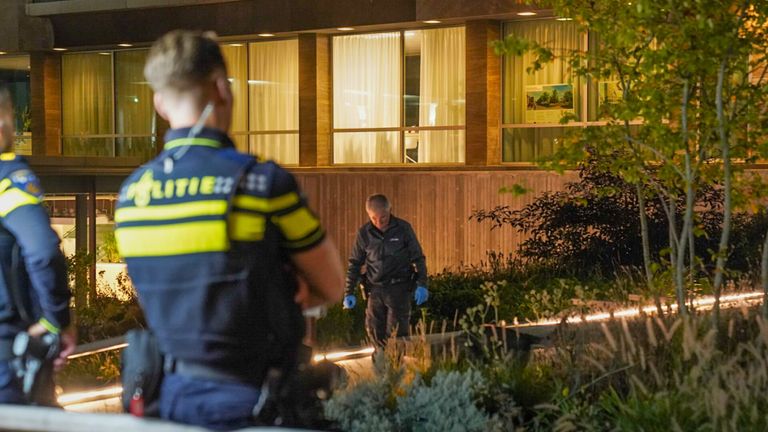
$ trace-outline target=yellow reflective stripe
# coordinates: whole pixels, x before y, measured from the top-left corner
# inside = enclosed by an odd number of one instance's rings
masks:
[[[164,147],[165,151],[166,150],[174,148],[185,145],[194,145],[210,147],[215,147],[217,148],[221,146],[220,142],[216,140],[207,138],[179,138],[167,142]]]
[[[233,204],[238,208],[268,213],[274,212],[288,208],[300,202],[298,194],[294,192],[291,192],[274,198],[267,198],[255,197],[247,195],[236,195],[233,200]]]
[[[148,207],[126,207],[118,209],[115,213],[115,219],[116,223],[145,220],[169,220],[187,218],[201,216],[207,216],[224,215],[227,210],[227,200],[207,200],[205,201],[194,201],[176,204],[159,205],[155,205]]]
[[[306,207],[302,207],[286,215],[273,217],[273,221],[279,226],[285,237],[288,241],[300,240],[314,231],[320,226],[319,221]]]
[[[1,181],[0,182],[0,193],[4,192],[7,189],[12,185],[11,180],[7,178]]]
[[[60,333],[60,329],[45,318],[43,316],[38,322],[49,332],[54,334],[58,334]]]
[[[30,194],[15,188],[11,188],[0,194],[0,217],[5,217],[14,210],[25,205],[35,205],[41,203],[41,198]]]
[[[227,251],[229,247],[226,221],[200,221],[154,226],[131,227],[117,228],[115,232],[118,248],[121,256],[129,257],[171,256],[198,253]]]
[[[0,154],[0,161],[10,161],[15,160],[16,156],[15,153],[9,152],[4,153]]]
[[[319,229],[313,234],[309,237],[305,239],[295,242],[290,242],[285,244],[286,247],[290,249],[298,249],[314,243],[322,237],[325,233],[324,229]]]
[[[230,238],[237,241],[258,241],[263,239],[266,225],[266,220],[264,216],[241,212],[232,212],[229,219],[230,227]]]

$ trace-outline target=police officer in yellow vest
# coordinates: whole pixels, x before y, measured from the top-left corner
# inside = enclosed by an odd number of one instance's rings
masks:
[[[254,409],[260,404],[261,386],[268,370],[292,360],[305,332],[301,308],[339,301],[343,292],[343,275],[339,255],[314,213],[309,209],[292,175],[273,162],[261,162],[236,150],[227,134],[232,114],[233,101],[226,66],[216,41],[206,34],[176,30],[160,38],[151,48],[144,73],[155,92],[154,100],[156,111],[170,123],[172,129],[166,134],[164,152],[129,176],[121,189],[116,212],[116,238],[147,320],[170,367],[162,384],[160,396],[161,418],[217,429],[233,429],[252,425]]]
[[[42,191],[37,178],[23,159],[12,153],[15,139],[13,109],[9,90],[0,82],[0,403],[26,404],[30,402],[55,405],[52,382],[43,383],[44,394],[24,394],[22,383],[11,365],[12,358],[17,357],[12,350],[14,338],[25,331],[31,336],[38,338],[47,333],[59,336],[61,348],[54,364],[58,369],[64,365],[67,357],[75,349],[75,334],[73,329],[68,327],[70,323],[69,301],[70,293],[67,284],[65,260],[59,248],[59,238],[51,228],[48,215],[42,204]],[[49,374],[45,379],[52,380]]]

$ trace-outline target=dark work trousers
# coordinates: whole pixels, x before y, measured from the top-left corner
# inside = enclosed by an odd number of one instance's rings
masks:
[[[372,286],[369,296],[366,313],[366,329],[371,340],[379,346],[383,346],[391,335],[397,329],[396,337],[407,336],[409,333],[409,324],[411,308],[411,293],[414,282],[408,281],[407,282],[385,286]]]
[[[20,381],[15,377],[9,362],[7,361],[0,361],[0,404],[27,404],[26,400],[24,396]]]
[[[160,414],[163,419],[199,426],[215,430],[231,430],[244,428],[255,425],[253,417],[253,410],[257,403],[261,393],[260,389],[245,384],[196,378],[175,374],[168,374],[163,381],[160,396]]]

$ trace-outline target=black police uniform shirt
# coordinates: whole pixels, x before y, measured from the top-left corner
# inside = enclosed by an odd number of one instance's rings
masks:
[[[23,159],[11,153],[3,153],[0,158],[0,339],[9,339],[33,323],[24,321],[20,308],[27,311],[29,320],[40,322],[48,331],[57,332],[70,324],[69,306],[70,294],[67,282],[65,259],[59,247],[60,241],[56,233],[51,229],[49,216],[42,204],[43,193],[37,178]],[[12,289],[19,294],[14,296]]]
[[[364,264],[366,268],[366,279],[374,286],[385,286],[410,280],[415,270],[417,274],[417,284],[427,286],[427,272],[424,254],[413,230],[408,222],[394,216],[390,216],[390,221],[386,230],[382,232],[370,222],[366,223],[359,229],[354,247],[350,255],[346,286],[346,294],[354,294],[355,288],[359,282],[361,268]]]
[[[217,130],[204,128],[197,136],[188,139],[189,129],[172,130],[167,133],[164,151],[156,158],[134,172],[122,185],[115,214],[117,244],[137,293],[149,326],[155,333],[162,352],[179,359],[258,374],[296,347],[305,333],[300,307],[294,303],[295,280],[290,267],[289,254],[317,246],[325,236],[317,217],[309,210],[293,176],[273,162],[258,162],[251,156],[237,152],[227,135]]]

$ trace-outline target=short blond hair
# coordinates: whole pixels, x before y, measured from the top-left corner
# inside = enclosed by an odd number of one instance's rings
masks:
[[[155,92],[170,91],[181,93],[192,90],[198,87],[211,77],[215,71],[220,69],[226,73],[226,64],[218,44],[213,33],[181,30],[176,30],[168,33],[157,40],[151,48],[144,69],[144,74]]]

